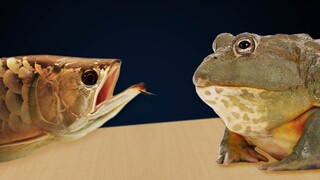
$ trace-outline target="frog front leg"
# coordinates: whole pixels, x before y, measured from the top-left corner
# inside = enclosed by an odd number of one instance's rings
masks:
[[[248,142],[241,136],[233,132],[232,132],[226,128],[225,132],[220,145],[219,156],[217,160],[215,161],[219,164],[222,164],[227,165],[234,162],[254,162],[263,161],[267,162],[268,160],[267,158],[256,151],[255,152],[254,146],[248,144]]]
[[[309,118],[305,124],[302,136],[301,136],[296,145],[293,149],[293,152],[289,156],[285,158],[280,161],[268,164],[263,165],[258,169],[263,170],[279,171],[284,170],[297,170],[302,169],[300,170],[313,169],[320,169],[320,109],[316,109],[316,111],[312,114],[311,114]]]

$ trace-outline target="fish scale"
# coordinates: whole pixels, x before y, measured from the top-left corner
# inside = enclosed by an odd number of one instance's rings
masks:
[[[34,72],[30,70],[30,67],[26,67],[23,65],[29,64],[25,58],[24,60],[11,57],[13,58],[0,59],[0,98],[1,96],[0,105],[1,113],[0,117],[1,123],[0,134],[2,137],[0,140],[0,144],[19,140],[27,138],[32,136],[36,132],[34,127],[30,118],[28,107],[28,92],[32,82],[34,78]],[[21,62],[26,61],[23,63]]]

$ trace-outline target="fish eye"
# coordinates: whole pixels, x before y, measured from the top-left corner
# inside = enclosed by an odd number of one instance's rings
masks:
[[[86,85],[92,85],[96,84],[97,80],[98,80],[98,76],[97,72],[91,69],[84,71],[81,77],[81,81]]]
[[[234,48],[236,53],[240,55],[248,55],[254,52],[255,48],[255,42],[252,38],[248,37],[244,37],[237,39],[234,44]]]

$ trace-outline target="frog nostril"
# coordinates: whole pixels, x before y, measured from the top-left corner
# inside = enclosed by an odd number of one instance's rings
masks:
[[[205,58],[203,62],[209,62],[207,61],[217,60],[218,58],[218,56],[216,55],[209,55],[209,56]]]

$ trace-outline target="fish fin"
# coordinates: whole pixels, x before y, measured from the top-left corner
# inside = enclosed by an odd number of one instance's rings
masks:
[[[54,140],[53,136],[49,134],[42,134],[37,136],[22,140],[21,140],[14,142],[0,145],[0,162],[4,162],[24,157],[43,146],[47,145],[48,144]]]

